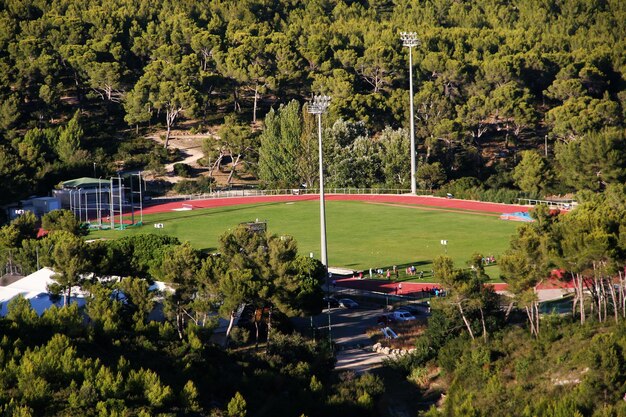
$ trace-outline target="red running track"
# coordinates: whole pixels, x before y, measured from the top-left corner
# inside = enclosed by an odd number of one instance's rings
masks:
[[[336,280],[337,286],[344,288],[350,288],[389,294],[411,296],[417,296],[429,291],[442,288],[439,284],[433,283],[427,283],[411,282],[401,281],[402,288],[399,287],[400,282],[372,279],[345,278]],[[496,292],[506,290],[508,284],[502,283],[486,284],[492,286]]]
[[[389,294],[405,295],[410,296],[421,296],[425,292],[436,289],[441,289],[440,285],[435,283],[405,282],[407,281],[397,282],[376,279],[341,278],[335,280],[339,287],[365,290]],[[573,282],[564,280],[553,271],[553,275],[548,279],[535,286],[538,291],[556,289],[570,289],[574,288]],[[508,284],[504,283],[490,283],[485,285],[492,286],[495,291],[504,291],[508,288]],[[398,288],[401,282],[403,288]]]
[[[400,204],[475,211],[480,212],[494,213],[527,212],[530,207],[518,205],[494,203],[426,196],[396,195],[333,194],[325,196],[326,200],[339,201],[361,201],[377,203]],[[296,201],[312,201],[320,199],[318,194],[310,195],[290,195],[247,197],[232,197],[201,200],[188,200],[162,204],[144,208],[143,213],[148,214],[158,213],[181,209],[185,206],[191,205],[194,209],[219,207],[235,205]]]

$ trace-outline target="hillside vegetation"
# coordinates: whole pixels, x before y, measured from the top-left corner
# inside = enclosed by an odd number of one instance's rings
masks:
[[[119,170],[142,169],[157,172],[179,156],[141,138],[155,129],[162,132],[166,148],[173,127],[192,120],[194,133],[217,129],[219,138],[206,140],[204,163],[218,169],[222,161],[229,163],[229,182],[238,175],[257,176],[265,186],[315,186],[317,155],[314,121],[300,106],[314,94],[332,95],[331,107],[323,122],[330,132],[325,147],[329,184],[339,186],[410,188],[408,155],[408,48],[401,46],[400,31],[415,31],[420,43],[413,48],[415,108],[420,187],[430,189],[467,176],[449,189],[477,197],[504,199],[491,190],[512,189],[530,196],[587,189],[602,190],[607,184],[626,180],[624,162],[626,7],[620,0],[586,1],[479,0],[470,4],[440,0],[415,2],[378,0],[369,2],[328,0],[294,2],[257,0],[234,1],[86,0],[4,0],[0,2],[0,180],[4,186],[0,204],[47,190],[60,181],[83,175],[106,176]]]
[[[0,0],[0,206],[49,189],[63,180],[86,175],[98,177],[141,168],[158,177],[168,165],[183,179],[197,174],[169,144],[174,126],[205,136],[201,160],[210,175],[219,170],[228,184],[245,175],[265,187],[317,187],[317,126],[305,103],[315,94],[332,95],[331,106],[322,118],[327,186],[410,189],[409,146],[408,51],[399,40],[400,31],[414,31],[421,42],[412,49],[419,188],[464,197],[510,201],[517,197],[576,192],[580,205],[566,216],[538,205],[533,222],[521,225],[497,263],[513,297],[504,301],[488,285],[481,253],[474,253],[460,269],[448,255],[433,259],[433,277],[446,291],[434,300],[427,328],[416,339],[414,352],[386,364],[420,388],[423,401],[404,412],[380,411],[390,385],[381,376],[333,372],[334,354],[325,337],[311,340],[293,332],[286,317],[319,315],[326,270],[318,260],[299,254],[293,237],[254,233],[242,226],[220,236],[217,257],[167,236],[142,235],[85,243],[83,226],[68,210],[49,213],[40,220],[28,211],[0,228],[0,252],[26,268],[53,267],[57,284],[49,287],[53,298],[68,299],[74,286],[86,292],[86,308],[51,308],[40,318],[23,297],[14,297],[0,323],[0,413],[9,416],[334,416],[415,415],[421,409],[427,416],[625,416],[626,226],[626,2],[619,0],[478,0],[473,2],[388,0],[353,1],[221,0]],[[555,268],[573,288],[573,313],[559,318],[540,315],[536,288]],[[253,307],[249,329],[229,327],[221,344],[212,339],[217,316],[233,321],[242,303]],[[163,322],[149,320],[155,301],[148,287],[152,280],[166,281],[174,290],[163,295]],[[203,191],[214,185],[204,176],[193,184],[179,181],[186,190]],[[123,276],[119,283],[95,278]],[[39,224],[50,234],[37,239]]]

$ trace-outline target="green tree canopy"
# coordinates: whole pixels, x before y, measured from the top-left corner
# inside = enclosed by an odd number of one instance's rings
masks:
[[[513,172],[513,178],[520,189],[524,192],[534,195],[539,195],[540,192],[545,192],[552,178],[550,169],[545,160],[535,151],[521,151],[521,159],[519,163],[515,168]]]

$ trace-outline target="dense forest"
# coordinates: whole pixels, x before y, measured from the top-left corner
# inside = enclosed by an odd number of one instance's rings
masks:
[[[4,187],[0,202],[6,203],[36,193],[46,194],[57,182],[82,175],[106,176],[120,170],[153,169],[177,157],[143,137],[158,130],[167,144],[172,127],[191,121],[197,133],[219,125],[219,138],[206,144],[207,160],[227,154],[266,186],[315,186],[316,147],[311,144],[313,125],[303,106],[315,93],[331,95],[331,106],[324,120],[326,128],[335,132],[326,147],[328,179],[330,186],[410,188],[408,170],[408,49],[400,42],[400,31],[415,31],[420,44],[412,48],[419,188],[434,189],[447,183],[456,192],[495,200],[494,190],[513,190],[510,196],[601,190],[608,184],[625,180],[624,119],[626,111],[626,6],[620,0],[594,1],[485,0],[469,3],[445,0],[419,1],[237,1],[99,1],[3,0],[0,4],[1,33],[0,38],[0,179]],[[272,169],[284,159],[288,161],[283,172]],[[271,112],[267,131],[262,120]],[[288,115],[299,110],[296,120]]]

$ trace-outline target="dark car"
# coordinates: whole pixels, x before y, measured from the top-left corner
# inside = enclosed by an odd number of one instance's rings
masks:
[[[358,308],[358,303],[353,300],[346,298],[342,298],[344,299],[339,299],[339,303],[340,307],[350,309]]]
[[[397,310],[401,310],[406,311],[410,313],[415,316],[422,314],[426,314],[430,312],[430,308],[427,304],[419,303],[421,304],[404,305],[397,308]]]
[[[333,297],[324,297],[322,307],[324,308],[328,308],[330,305],[330,308],[336,308],[340,306],[339,301]]]

